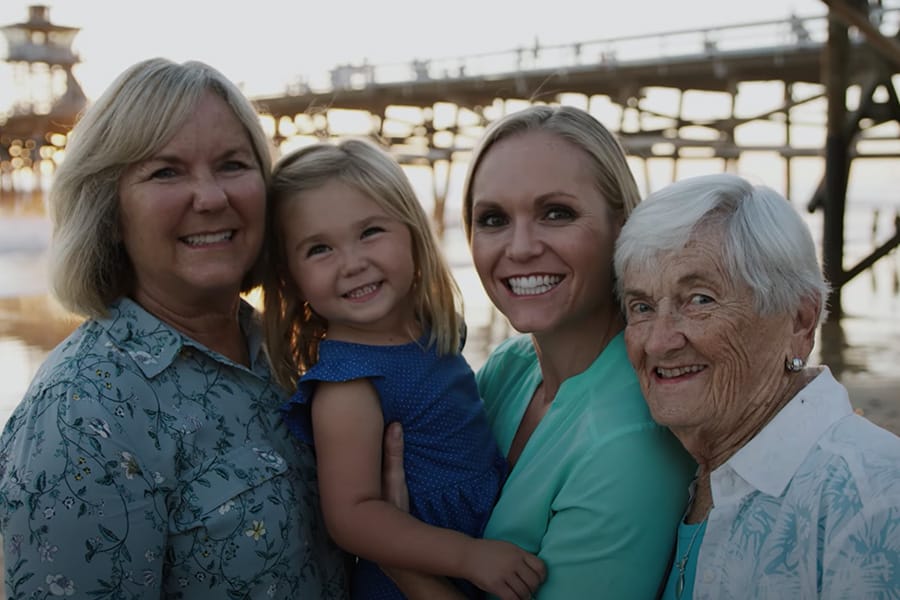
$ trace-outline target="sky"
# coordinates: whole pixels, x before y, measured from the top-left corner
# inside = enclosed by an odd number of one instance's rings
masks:
[[[158,55],[178,61],[199,59],[212,65],[243,86],[249,96],[278,92],[299,76],[308,79],[341,63],[361,63],[365,58],[372,64],[408,62],[415,58],[441,58],[513,49],[519,46],[548,45],[785,18],[794,13],[804,17],[824,14],[827,8],[821,0],[755,0],[747,3],[728,0],[639,0],[625,3],[606,0],[457,0],[448,3],[425,0],[258,0],[227,2],[213,0],[48,0],[51,22],[81,28],[74,45],[82,60],[75,73],[89,98],[96,98],[115,76],[134,62]],[[0,4],[0,25],[26,21],[28,1],[4,0]],[[0,105],[7,104],[8,93],[0,78]],[[0,56],[5,55],[5,43],[0,43]]]

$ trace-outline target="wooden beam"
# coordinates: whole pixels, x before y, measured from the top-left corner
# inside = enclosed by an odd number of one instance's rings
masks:
[[[868,19],[866,14],[852,7],[844,0],[822,0],[830,8],[830,14],[834,15],[845,24],[856,28],[861,32],[871,46],[886,60],[892,65],[895,71],[900,71],[900,45],[895,39],[884,36]]]

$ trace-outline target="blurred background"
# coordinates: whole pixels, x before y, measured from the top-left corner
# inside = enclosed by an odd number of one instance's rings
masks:
[[[79,323],[48,296],[45,263],[51,228],[44,208],[56,165],[65,159],[66,133],[78,114],[129,64],[154,56],[209,62],[236,82],[256,103],[277,152],[336,135],[375,135],[392,146],[432,217],[465,295],[470,337],[465,353],[476,369],[496,342],[513,333],[489,304],[473,270],[459,223],[461,185],[469,150],[490,120],[534,102],[568,103],[588,109],[621,137],[642,192],[647,193],[679,177],[729,170],[784,193],[804,216],[824,254],[824,184],[828,103],[828,69],[829,7],[855,10],[866,22],[847,27],[845,132],[850,163],[840,251],[842,274],[864,265],[841,289],[842,315],[822,327],[813,361],[827,363],[850,390],[855,407],[874,421],[900,434],[900,260],[897,249],[900,177],[900,104],[893,86],[898,68],[890,52],[897,35],[900,5],[884,1],[759,0],[739,3],[698,0],[609,3],[578,0],[421,3],[410,0],[315,2],[272,0],[228,4],[210,1],[63,0],[41,4],[7,0],[0,6],[0,295],[0,424],[6,421],[47,352]],[[865,33],[871,29],[885,37],[887,49],[875,52]]]

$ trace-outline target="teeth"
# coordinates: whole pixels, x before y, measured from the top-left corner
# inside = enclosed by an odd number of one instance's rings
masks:
[[[705,368],[700,365],[691,365],[693,366],[680,367],[668,369],[666,368],[657,368],[656,371],[659,376],[664,379],[679,377],[686,374],[699,372]]]
[[[357,288],[345,294],[346,297],[351,298],[358,298],[374,292],[377,288],[377,284],[369,284],[358,288]]]
[[[535,295],[547,292],[559,283],[563,277],[556,275],[535,275],[524,277],[512,277],[507,280],[508,285],[515,295]]]
[[[232,230],[215,233],[201,234],[182,237],[181,240],[188,244],[194,246],[198,246],[207,244],[211,244],[232,239],[234,232]]]

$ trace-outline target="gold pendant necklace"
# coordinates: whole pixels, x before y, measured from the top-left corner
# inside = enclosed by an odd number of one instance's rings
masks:
[[[694,544],[700,531],[704,528],[706,522],[706,518],[697,525],[690,540],[686,551],[675,565],[678,570],[678,578],[676,582],[675,590],[676,598],[681,600],[685,585],[686,570],[690,555]]]

